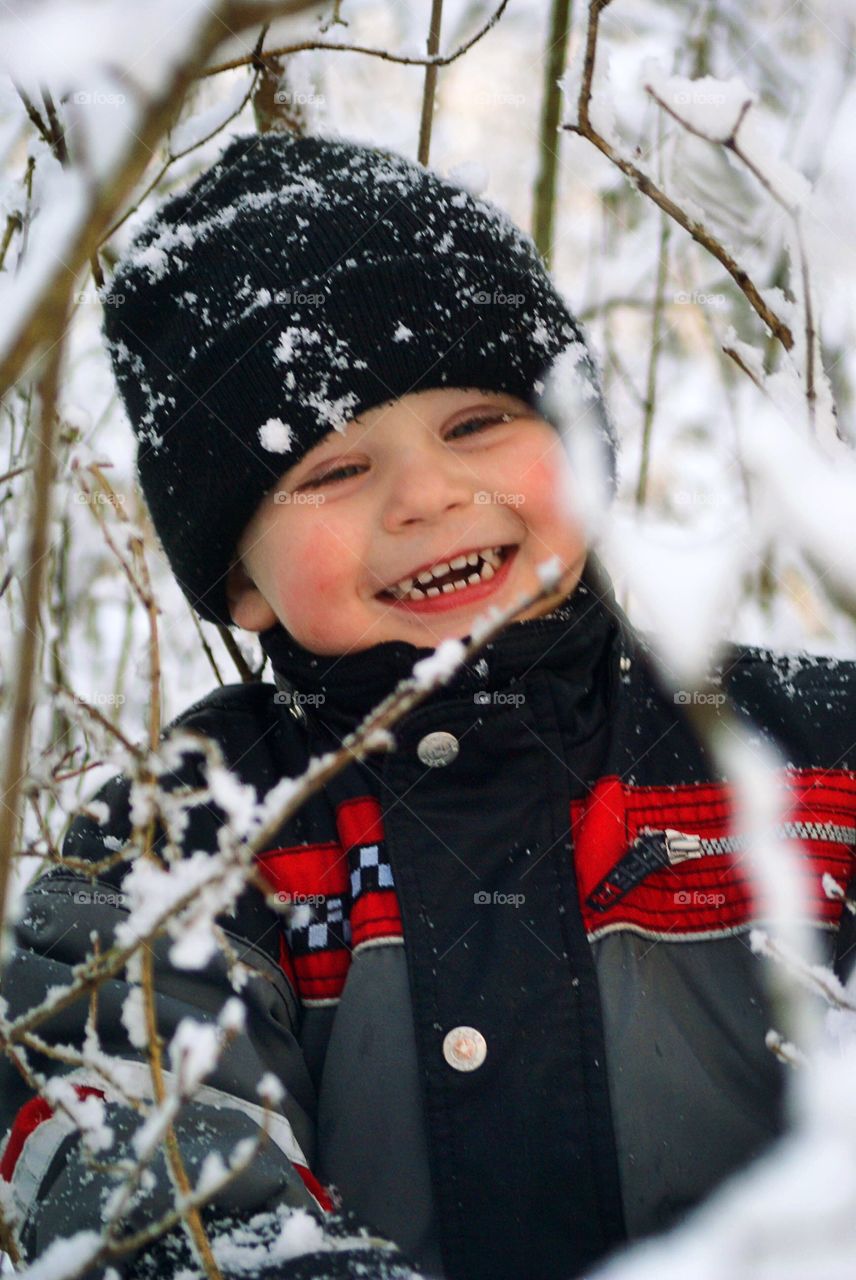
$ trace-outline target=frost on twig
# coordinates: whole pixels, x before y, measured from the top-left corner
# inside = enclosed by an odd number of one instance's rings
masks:
[[[750,934],[750,943],[754,951],[775,961],[786,969],[789,975],[808,990],[821,996],[833,1008],[856,1014],[856,1004],[849,998],[843,985],[830,968],[819,964],[809,964],[792,946],[772,938],[763,930],[755,929]]]
[[[788,351],[793,345],[793,334],[788,326],[769,305],[748,272],[698,218],[689,213],[663,190],[639,160],[630,160],[622,151],[612,129],[603,124],[601,130],[592,114],[593,103],[597,103],[594,78],[597,53],[600,16],[611,0],[590,0],[587,31],[577,99],[573,106],[577,118],[563,124],[564,129],[584,137],[600,150],[633,184],[642,195],[650,199],[722,265],[770,331]],[[612,141],[606,133],[613,132]]]

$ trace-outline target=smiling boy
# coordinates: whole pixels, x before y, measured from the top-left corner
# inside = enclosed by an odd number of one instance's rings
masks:
[[[164,553],[200,618],[258,632],[274,681],[223,686],[184,712],[166,732],[190,730],[217,744],[228,767],[260,797],[338,745],[441,638],[466,636],[484,610],[506,606],[539,585],[538,566],[556,556],[565,569],[560,585],[396,724],[393,748],[350,763],[285,824],[258,859],[259,878],[218,921],[223,950],[204,962],[154,946],[158,1031],[166,1041],[186,1018],[209,1022],[237,995],[245,1023],[175,1127],[190,1180],[260,1132],[259,1079],[270,1072],[286,1086],[260,1150],[204,1211],[218,1264],[226,1280],[399,1280],[419,1274],[458,1280],[573,1280],[621,1244],[669,1227],[782,1131],[783,1067],[764,1045],[771,1018],[761,961],[746,944],[757,910],[733,831],[730,788],[652,674],[646,645],[622,613],[569,505],[570,462],[540,397],[554,361],[575,360],[584,401],[599,403],[596,378],[581,333],[529,240],[494,207],[402,158],[346,142],[274,135],[236,139],[215,165],[144,227],[118,270],[105,324],[115,371],[138,443],[138,474]],[[856,938],[820,878],[852,881],[856,793],[855,664],[732,647],[717,671],[738,712],[781,747],[816,894],[805,910],[842,978]],[[61,865],[31,886],[3,987],[10,1019],[73,980],[97,933],[104,953],[126,920],[121,859],[141,810],[128,778],[117,776],[70,826],[63,855],[103,865],[93,880]],[[114,1182],[108,1163],[90,1164],[75,1132],[6,1062],[0,1064],[0,1106],[9,1135],[0,1162],[29,1259],[76,1230],[98,1231]],[[104,1101],[113,1137],[109,1160],[132,1155],[140,1118],[94,1053],[86,999],[38,1030],[63,1046],[58,1058],[32,1051],[32,1066]],[[131,973],[102,986],[94,1014],[101,1049],[121,1060],[123,1090],[145,1101],[149,1081]],[[203,752],[191,750],[161,780],[198,799],[180,836],[182,854],[216,853],[226,813],[209,793]],[[202,1275],[180,1229],[107,1259],[128,1280]],[[172,1207],[171,1178],[159,1153],[136,1199],[128,1231],[147,1229]],[[603,456],[614,478],[615,436],[601,415]]]
[[[392,639],[432,648],[444,637],[468,635],[476,618],[489,604],[502,608],[539,587],[538,566],[554,555],[567,569],[556,592],[521,614],[522,619],[546,614],[576,586],[585,558],[584,538],[569,512],[567,458],[558,432],[522,400],[475,390],[437,389],[409,395],[367,411],[340,432],[333,431],[288,471],[260,505],[238,542],[239,563],[231,569],[228,593],[232,617],[244,630],[263,631],[279,622],[304,646],[320,654],[345,654]]]

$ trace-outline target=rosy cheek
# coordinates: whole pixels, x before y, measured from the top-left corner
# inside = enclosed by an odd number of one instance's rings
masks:
[[[297,608],[303,613],[312,613],[314,603],[334,594],[341,583],[348,560],[341,541],[322,524],[314,523],[312,527],[301,531],[284,549],[285,561],[284,570],[280,582],[288,584],[287,608],[289,599],[293,608]]]
[[[524,516],[527,506],[534,521],[561,519],[564,506],[562,498],[563,490],[562,476],[559,469],[560,461],[552,452],[537,458],[531,462],[525,472],[525,499]]]

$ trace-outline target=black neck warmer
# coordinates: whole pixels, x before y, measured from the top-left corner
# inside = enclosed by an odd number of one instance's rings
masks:
[[[579,692],[580,736],[593,729],[603,710],[605,689],[595,689],[594,674],[616,632],[621,615],[609,578],[591,552],[578,584],[570,596],[545,616],[513,623],[470,662],[460,667],[443,687],[434,691],[427,701],[442,701],[502,689],[537,667],[564,671]],[[278,623],[260,634],[261,646],[270,659],[277,688],[317,696],[308,710],[339,740],[356,727],[363,717],[411,673],[415,662],[434,651],[401,640],[386,641],[363,650],[342,655],[316,655],[302,646]]]

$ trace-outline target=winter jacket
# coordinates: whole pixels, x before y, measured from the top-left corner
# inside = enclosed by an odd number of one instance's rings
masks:
[[[191,1180],[212,1151],[226,1159],[238,1140],[259,1132],[259,1077],[273,1071],[287,1088],[269,1143],[204,1213],[214,1238],[239,1222],[244,1232],[220,1257],[224,1274],[298,1278],[429,1275],[458,1280],[571,1280],[625,1242],[668,1227],[782,1132],[784,1069],[764,1044],[773,1022],[761,959],[749,946],[749,929],[762,922],[734,826],[731,789],[691,731],[680,699],[660,688],[644,637],[633,629],[591,560],[578,590],[550,616],[513,625],[394,728],[395,748],[353,763],[286,823],[259,860],[260,875],[285,915],[251,886],[221,924],[232,951],[194,970],[171,962],[169,937],[155,946],[159,1031],[166,1042],[183,1017],[210,1021],[237,990],[247,1025],[175,1126]],[[820,882],[825,872],[850,885],[856,839],[856,662],[730,646],[712,672],[756,741],[778,747],[793,806],[783,833],[811,871],[808,916],[826,959],[844,978],[856,935]],[[340,740],[425,652],[396,641],[334,659],[310,655],[277,626],[263,636],[276,681],[220,687],[173,722],[215,740],[238,777],[262,794]],[[110,1175],[88,1168],[70,1122],[39,1100],[4,1061],[1,1106],[8,1136],[0,1171],[12,1183],[31,1257],[61,1236],[98,1224]],[[57,869],[32,885],[3,987],[12,1017],[70,978],[96,930],[106,948],[124,918],[120,864],[93,883]],[[128,780],[118,776],[98,792],[110,818],[77,817],[64,841],[63,854],[93,860],[122,847],[131,831]],[[118,976],[101,990],[96,1018],[103,1048],[121,1058],[141,1091],[148,1074],[120,1016],[129,988]],[[114,1264],[123,1276],[162,1276],[193,1262],[180,1230]],[[94,1075],[77,1069],[70,1076],[78,1091],[99,1090],[120,1151],[139,1121]],[[184,850],[215,850],[224,810],[209,801],[192,810]],[[160,1156],[131,1220],[142,1226],[171,1204],[168,1175]],[[81,1044],[86,1001],[67,1008],[38,1032],[53,1043]],[[163,780],[167,788],[200,786],[201,756],[189,756]],[[50,1076],[62,1068],[33,1050],[30,1065]],[[236,958],[249,980],[229,980]]]

